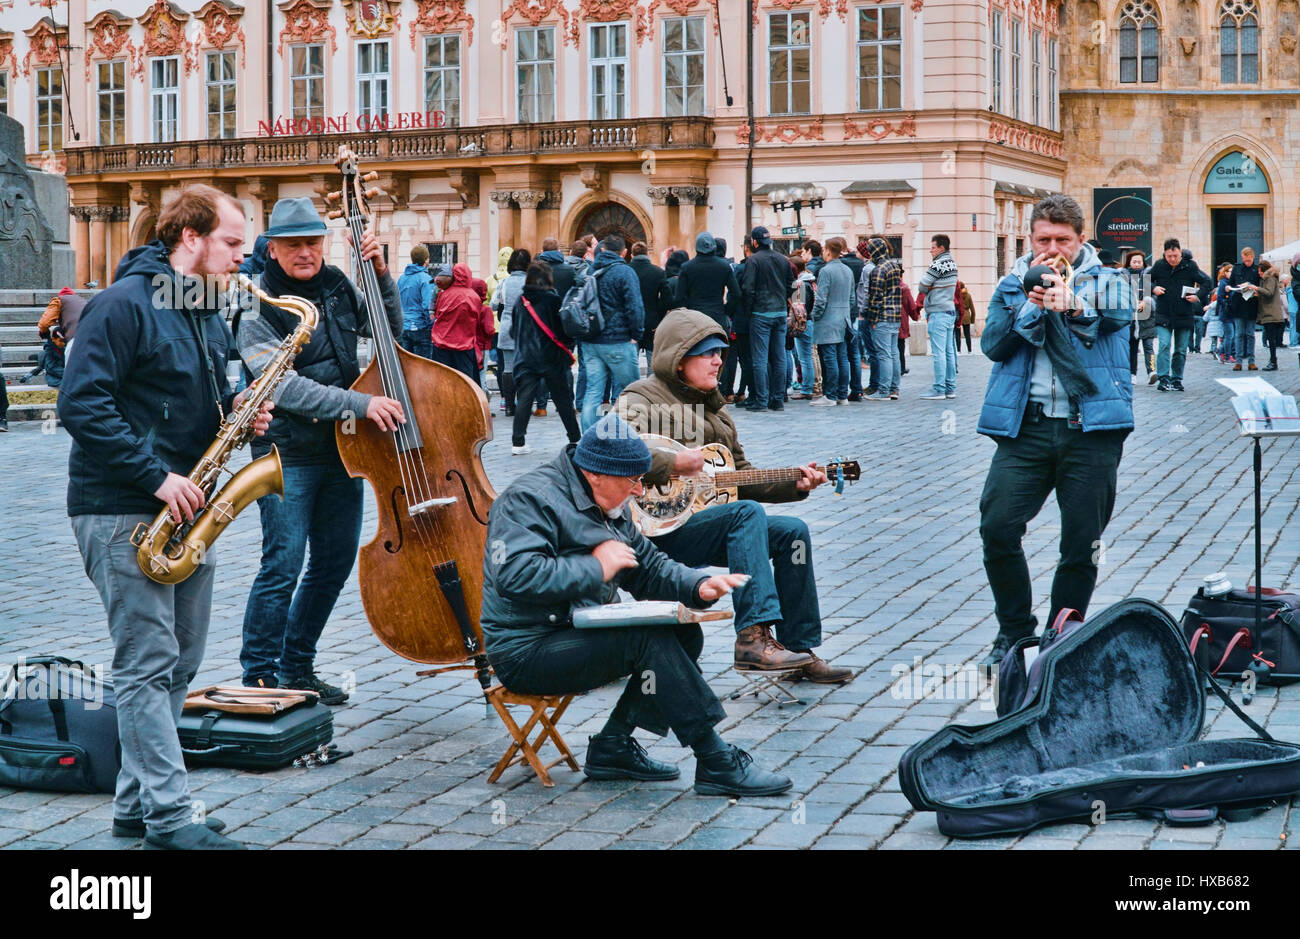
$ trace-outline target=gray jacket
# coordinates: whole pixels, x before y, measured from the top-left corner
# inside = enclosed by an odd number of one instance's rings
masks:
[[[489,659],[495,664],[525,655],[537,639],[571,626],[571,609],[615,601],[619,586],[638,599],[673,600],[695,607],[707,606],[697,591],[709,574],[675,562],[642,535],[625,509],[620,518],[609,518],[593,500],[589,488],[572,458],[576,445],[571,444],[552,461],[520,477],[498,497],[490,509],[484,567],[481,624]],[[603,581],[601,565],[591,552],[600,544],[611,539],[625,542],[634,549],[639,566],[621,571],[609,582]]]
[[[825,264],[818,273],[816,295],[812,309],[809,314],[814,323],[813,341],[818,345],[845,342],[845,332],[852,317],[856,316],[857,309],[852,270],[837,258]]]
[[[522,294],[526,277],[524,271],[512,271],[507,278],[498,283],[490,304],[491,308],[498,313],[499,319],[497,338],[499,350],[512,350],[516,347],[512,327],[512,312],[516,302]]]

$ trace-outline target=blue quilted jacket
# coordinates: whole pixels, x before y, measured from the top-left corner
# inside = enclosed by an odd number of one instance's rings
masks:
[[[1101,267],[1094,249],[1086,243],[1076,262],[1071,287],[1086,312],[1099,316],[1096,338],[1089,344],[1071,329],[1070,341],[1098,391],[1079,401],[1083,432],[1134,428],[1131,375],[1128,368],[1129,330],[1135,309],[1131,290],[1123,272]],[[1043,315],[1054,315],[1028,302],[1022,280],[1032,256],[1026,254],[996,286],[981,339],[982,352],[994,362],[977,428],[979,433],[995,437],[1017,437],[1029,398],[1030,380],[1035,353],[1044,343]]]

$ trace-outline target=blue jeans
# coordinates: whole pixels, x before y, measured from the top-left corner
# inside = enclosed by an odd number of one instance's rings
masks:
[[[152,522],[152,515],[80,515],[70,519],[86,571],[103,599],[114,649],[112,667],[122,759],[113,806],[114,818],[143,819],[151,832],[165,833],[190,824],[193,808],[177,727],[188,686],[201,666],[207,637],[216,569],[215,548],[207,552],[205,560],[187,580],[175,585],[161,585],[145,577],[137,564],[137,549],[129,540],[138,523]]]
[[[848,387],[851,394],[861,395],[862,391],[861,366],[863,354],[862,349],[864,341],[857,328],[851,324],[849,334],[852,338],[846,344],[847,359],[849,372],[849,380]]]
[[[882,395],[897,393],[900,387],[901,373],[897,339],[900,326],[899,322],[879,321],[871,327],[871,336],[877,358],[877,393]]]
[[[836,400],[846,400],[849,393],[849,372],[850,368],[845,342],[818,344],[818,352],[821,359],[823,375],[823,390],[826,398]]]
[[[786,383],[785,368],[785,355],[786,313],[782,311],[768,313],[754,312],[751,317],[750,336],[754,393],[750,406],[776,408],[783,407]]]
[[[872,336],[872,330],[865,320],[859,319],[859,333],[868,365],[868,382],[866,390],[869,394],[877,392],[879,373],[879,363],[875,343]]]
[[[427,359],[432,359],[432,350],[431,327],[426,327],[422,329],[408,330],[403,331],[398,343],[409,352]]]
[[[927,315],[927,330],[934,369],[934,383],[931,394],[937,395],[956,394],[956,352],[954,328],[956,317],[955,311],[935,311]]]
[[[744,499],[695,514],[679,529],[651,540],[675,561],[694,567],[715,566],[750,575],[750,581],[733,593],[736,633],[752,625],[775,622],[777,640],[789,649],[808,650],[821,644],[821,621],[812,560],[812,550],[808,526],[797,517],[768,515],[760,503]]]
[[[1224,316],[1220,319],[1223,326],[1223,339],[1221,344],[1222,352],[1225,357],[1236,355],[1236,318]]]
[[[1235,318],[1236,340],[1235,352],[1237,362],[1243,364],[1254,364],[1255,336],[1256,321],[1248,318]]]
[[[240,658],[245,683],[277,675],[282,679],[296,679],[312,672],[317,642],[356,560],[363,514],[363,481],[349,477],[340,462],[325,464],[286,464],[283,468],[285,498],[269,495],[258,500],[263,536],[261,565],[250,592],[243,624],[243,643]]]
[[[587,384],[581,412],[581,429],[584,431],[600,419],[600,410],[608,377],[612,382],[610,401],[615,401],[622,388],[638,379],[639,375],[636,345],[632,342],[598,343],[586,342],[581,347],[581,355],[586,366]]]
[[[1177,329],[1157,325],[1157,375],[1162,380],[1182,381],[1186,357],[1191,329]]]
[[[803,380],[794,384],[794,390],[803,394],[812,395],[815,387],[815,371],[813,359],[813,340],[811,330],[806,328],[805,332],[795,337],[795,353],[798,359]]]

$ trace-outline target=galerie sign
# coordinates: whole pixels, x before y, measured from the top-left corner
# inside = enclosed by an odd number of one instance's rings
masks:
[[[1152,252],[1152,189],[1148,187],[1128,188],[1093,188],[1094,237],[1121,262],[1126,251],[1139,250],[1146,256]]]
[[[414,129],[437,129],[447,126],[445,111],[412,111],[387,114],[372,114],[364,113],[354,116],[347,112],[336,116],[294,117],[277,116],[274,121],[258,120],[258,137],[294,136],[306,136],[330,133],[375,132]]]

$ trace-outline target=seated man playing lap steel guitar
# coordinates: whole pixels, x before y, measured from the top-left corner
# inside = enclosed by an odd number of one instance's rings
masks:
[[[800,669],[798,677],[822,683],[843,683],[852,679],[851,669],[831,666],[811,651],[821,643],[821,626],[808,527],[798,517],[768,516],[759,502],[788,502],[803,499],[815,487],[829,480],[815,463],[809,463],[797,480],[741,486],[738,501],[714,506],[691,517],[683,526],[653,539],[656,545],[677,561],[690,565],[715,565],[751,575],[751,580],[735,592],[736,630],[735,663],[738,668],[762,670]],[[694,448],[717,442],[730,449],[737,470],[751,470],[717,384],[727,334],[710,316],[684,308],[667,314],[655,331],[653,374],[626,387],[617,402],[618,413],[640,433],[659,434]],[[705,464],[699,448],[674,453],[654,450],[651,470],[645,475],[646,486],[666,484],[671,476],[699,473]]]
[[[699,624],[575,629],[571,620],[573,608],[613,602],[620,587],[639,599],[674,600],[692,607],[707,606],[746,580],[742,574],[711,576],[671,560],[642,535],[626,510],[629,499],[642,491],[640,478],[651,466],[651,453],[636,433],[615,414],[608,414],[550,462],[520,477],[496,499],[489,513],[481,621],[488,657],[503,686],[520,694],[561,694],[583,692],[630,674],[628,684],[601,733],[591,738],[583,772],[593,779],[674,779],[680,775],[677,767],[651,759],[631,735],[636,726],[662,736],[671,728],[681,743],[694,749],[697,758],[695,789],[702,794],[738,796],[778,795],[793,787],[790,778],[758,769],[746,752],[725,743],[713,728],[726,714],[695,664],[704,644]]]

